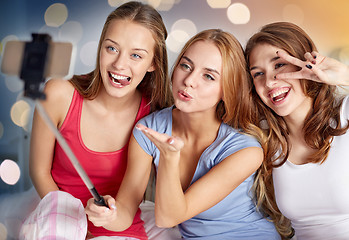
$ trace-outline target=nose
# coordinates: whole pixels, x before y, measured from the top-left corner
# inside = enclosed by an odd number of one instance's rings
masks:
[[[121,53],[116,55],[114,60],[112,64],[115,68],[120,70],[121,69],[125,69],[128,63],[127,62],[127,56],[125,56],[125,55]]]
[[[186,87],[190,87],[194,88],[197,84],[197,80],[196,79],[198,76],[198,74],[194,71],[190,72],[186,75],[186,76],[184,80],[184,83]]]
[[[265,85],[270,88],[274,86],[275,85],[277,80],[276,79],[276,74],[274,73],[270,73],[266,76]]]

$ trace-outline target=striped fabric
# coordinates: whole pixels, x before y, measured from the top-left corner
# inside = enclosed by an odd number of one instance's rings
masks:
[[[39,203],[36,208],[23,222],[19,235],[19,240],[85,240],[87,232],[87,218],[81,201],[65,191],[54,191],[46,195]],[[139,206],[142,210],[142,218],[145,223],[144,226],[150,240],[180,240],[181,238],[178,227],[172,228],[159,228],[155,226],[154,203],[149,201],[145,201]],[[100,237],[88,238],[90,240],[137,240],[137,238],[121,236],[98,236]],[[23,204],[22,208],[26,208],[26,204]],[[37,196],[36,191],[32,192]]]

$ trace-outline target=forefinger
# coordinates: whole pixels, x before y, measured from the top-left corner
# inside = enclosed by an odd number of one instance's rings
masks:
[[[276,79],[284,80],[297,79],[305,79],[306,77],[304,73],[305,72],[299,71],[295,71],[297,72],[280,73],[276,75]]]
[[[304,62],[301,60],[290,55],[286,52],[282,50],[278,50],[280,51],[277,51],[277,55],[281,58],[292,64],[297,66],[302,67],[304,66]]]

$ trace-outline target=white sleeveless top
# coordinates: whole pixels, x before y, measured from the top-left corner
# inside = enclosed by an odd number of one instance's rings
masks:
[[[318,164],[310,163],[302,165],[296,165],[288,161],[280,167],[273,170],[273,177],[277,204],[280,210],[286,217],[290,219],[298,240],[349,240],[349,130],[343,135],[334,137],[328,157],[323,164]],[[345,126],[349,117],[349,95],[344,99],[341,111],[341,125]]]

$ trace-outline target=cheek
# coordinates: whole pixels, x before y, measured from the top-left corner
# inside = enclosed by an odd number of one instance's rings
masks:
[[[262,93],[264,89],[261,83],[262,82],[256,81],[254,79],[253,83],[255,90],[259,96],[261,96],[261,92]]]
[[[221,100],[223,96],[223,92],[222,89],[217,87],[218,88],[201,88],[202,95],[200,96],[204,99],[209,99],[214,102],[217,102]]]
[[[99,61],[99,63],[101,68],[106,66],[109,60],[108,61],[108,57],[105,53],[101,52],[99,58],[100,56]]]
[[[172,73],[172,78],[171,80],[172,86],[178,86],[180,83],[182,79],[183,81],[184,75],[184,74],[177,70],[174,70],[173,75]]]

